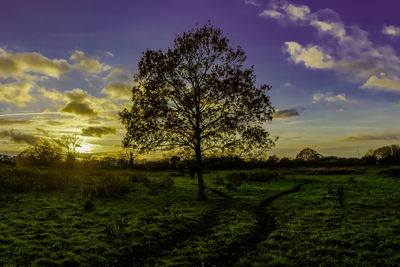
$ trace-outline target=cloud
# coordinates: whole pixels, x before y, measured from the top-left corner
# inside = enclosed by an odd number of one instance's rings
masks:
[[[74,101],[69,102],[65,107],[63,107],[61,111],[64,112],[73,113],[78,115],[91,116],[95,116],[97,113],[92,109],[88,103],[74,100]]]
[[[310,13],[310,9],[308,6],[304,5],[296,5],[290,4],[286,1],[282,1],[278,4],[273,4],[271,9],[266,9],[259,13],[259,16],[264,17],[269,17],[275,19],[281,20],[285,20],[285,21],[289,20],[293,22],[306,21]]]
[[[396,140],[400,139],[400,133],[383,133],[371,134],[367,134],[355,133],[355,134],[345,137],[339,140],[340,141],[345,142],[362,141],[381,140]]]
[[[306,67],[310,68],[323,69],[328,69],[333,68],[335,62],[332,57],[328,54],[324,53],[320,47],[315,45],[315,46],[304,47],[298,43],[292,41],[290,42],[285,42],[286,47],[283,48],[285,52],[290,53],[290,58],[295,64],[303,63]]]
[[[77,115],[92,116],[99,115],[99,113],[103,113],[102,117],[107,117],[111,116],[103,112],[108,111],[118,110],[120,108],[115,104],[114,104],[110,98],[100,98],[92,96],[88,92],[78,88],[61,93],[55,89],[49,90],[44,89],[46,88],[40,88],[38,92],[41,92],[42,96],[52,100],[53,101],[62,102],[66,104],[59,110],[62,112],[72,113]]]
[[[275,19],[279,19],[284,17],[284,13],[283,15],[282,13],[275,10],[265,10],[258,14],[258,15],[262,17],[270,17]]]
[[[359,101],[352,100],[347,98],[344,92],[335,96],[330,92],[327,93],[315,93],[313,96],[313,103],[317,103],[321,101],[323,101],[329,103],[346,103],[357,104],[358,102]]]
[[[383,34],[394,36],[400,36],[400,27],[396,27],[392,25],[384,25],[382,31]]]
[[[100,137],[104,135],[112,134],[116,134],[116,129],[111,127],[86,127],[88,128],[83,128],[82,131],[81,135],[84,136]]]
[[[17,143],[25,143],[31,145],[32,145],[36,144],[37,140],[37,139],[35,136],[14,131],[15,130],[6,130],[0,132],[0,137],[7,138],[8,138],[14,142]]]
[[[292,4],[286,4],[282,6],[282,9],[285,10],[290,19],[294,21],[303,20],[301,21],[307,20],[308,16],[310,13],[310,9],[309,7],[305,5],[301,5],[297,6]]]
[[[283,84],[285,85],[283,86],[288,87],[293,87],[293,85],[289,82],[287,82]]]
[[[118,100],[130,100],[132,96],[132,87],[126,84],[121,83],[117,82],[113,82],[113,83],[108,84],[108,86],[102,89],[101,93],[104,94],[106,94],[113,99]]]
[[[245,0],[244,3],[250,5],[257,6],[259,6],[262,5],[255,0]]]
[[[64,95],[55,89],[54,88],[50,90],[46,90],[45,88],[39,88],[38,91],[39,92],[43,95],[42,96],[56,102],[63,102],[64,100]]]
[[[50,121],[46,121],[46,124],[53,126],[57,126],[64,125],[64,123],[59,121],[49,120]]]
[[[344,38],[346,34],[346,31],[343,24],[342,23],[334,22],[327,22],[316,19],[317,20],[312,20],[309,25],[316,27],[320,33],[325,34],[329,34],[340,39]]]
[[[134,71],[135,70],[131,68],[126,66],[120,65],[116,66],[113,66],[110,70],[107,75],[104,79],[106,81],[114,81],[116,80],[126,82],[132,82],[132,74]]]
[[[364,60],[355,61],[353,60],[341,60],[336,63],[336,67],[339,73],[343,75],[352,75],[352,76],[362,80],[368,79],[372,75],[385,75],[388,71],[382,62],[370,59],[366,59]]]
[[[32,121],[26,120],[13,120],[1,119],[0,117],[0,125],[7,125],[24,124],[30,124],[31,122]]]
[[[45,130],[40,128],[36,128],[36,130],[46,136],[49,136],[49,132]]]
[[[397,83],[400,76],[400,56],[398,56],[395,49],[389,45],[375,45],[368,39],[369,33],[363,30],[358,25],[345,25],[338,13],[331,9],[323,9],[312,12],[308,6],[291,4],[284,0],[279,1],[273,1],[269,8],[259,13],[259,16],[272,18],[284,23],[289,22],[295,26],[301,27],[310,26],[317,30],[319,34],[331,39],[324,39],[324,42],[319,45],[311,44],[304,45],[300,44],[295,41],[289,41],[284,43],[283,51],[289,54],[289,59],[297,64],[301,64],[308,68],[321,69],[330,69],[340,74],[345,78],[357,83],[361,82],[364,88],[374,88],[380,90],[386,90],[394,92],[399,92]],[[384,25],[382,32],[393,36],[400,36],[400,27],[396,27],[391,25]],[[385,74],[385,78],[378,77]]]
[[[385,77],[380,78],[376,76],[371,76],[362,86],[362,88],[374,88],[376,89],[389,91],[396,92],[400,92],[400,79],[396,76],[391,78]]]
[[[298,109],[296,109],[292,108],[294,109],[277,110],[273,115],[273,119],[282,120],[284,120],[292,117],[296,117],[300,115],[300,113]]]
[[[22,107],[26,106],[26,103],[32,101],[32,97],[30,94],[30,92],[35,83],[31,82],[14,82],[16,83],[12,83],[4,84],[0,83],[0,102],[5,102],[12,103],[20,107]]]
[[[77,50],[71,55],[70,60],[71,60],[76,63],[73,66],[78,69],[91,73],[99,73],[110,69],[111,68],[109,65],[101,63],[100,62],[98,58],[90,56],[79,50]]]
[[[61,74],[67,72],[71,70],[71,66],[66,60],[62,59],[54,59],[52,60],[44,56],[39,53],[10,53],[0,47],[0,77],[5,78],[22,78],[33,77],[27,73],[31,72],[55,78],[59,78]]]

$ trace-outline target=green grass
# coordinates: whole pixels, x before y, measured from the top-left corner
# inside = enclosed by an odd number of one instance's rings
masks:
[[[161,172],[140,173],[128,171],[87,171],[23,170],[11,168],[0,168],[0,266],[99,266],[132,264],[133,258],[137,266],[196,265],[219,263],[218,259],[232,258],[232,265],[244,266],[253,265],[296,265],[300,266],[321,265],[397,265],[400,260],[400,179],[382,174],[379,168],[371,168],[363,172],[343,169],[337,170],[282,170],[278,171],[258,170],[240,172],[222,171],[205,174],[206,185],[233,197],[228,200],[207,191],[210,201],[198,202],[196,181],[175,173]],[[298,192],[282,196],[264,207],[261,211],[256,208],[262,201],[279,193],[290,189],[309,180]],[[262,237],[250,246],[236,251],[231,250],[237,244],[246,244],[250,236],[257,237],[257,232]],[[265,213],[272,223],[268,226],[264,225],[257,212]],[[342,206],[339,200],[339,189],[343,188]],[[91,208],[85,208],[87,202],[91,202]],[[263,232],[263,227],[272,231]]]

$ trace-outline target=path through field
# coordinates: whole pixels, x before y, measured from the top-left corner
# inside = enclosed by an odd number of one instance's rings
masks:
[[[169,251],[184,246],[184,242],[201,237],[206,236],[211,232],[212,228],[218,225],[222,214],[235,208],[239,210],[241,202],[240,199],[230,197],[224,193],[215,189],[207,187],[208,190],[223,198],[216,201],[212,208],[203,216],[200,222],[196,223],[182,231],[175,234],[166,239],[156,243],[147,244],[135,249],[131,254],[119,259],[115,264],[118,265],[125,265],[142,266],[146,264],[151,264],[151,259],[156,259],[162,256]],[[282,192],[266,199],[257,204],[249,207],[257,220],[254,230],[239,241],[233,243],[226,248],[222,249],[217,253],[218,257],[210,257],[202,260],[198,259],[192,259],[191,265],[196,266],[230,266],[237,262],[241,256],[254,249],[261,242],[266,239],[271,232],[275,230],[274,216],[267,211],[267,207],[275,200],[286,195],[298,192],[302,186],[309,183],[309,180],[298,185],[293,188]],[[245,208],[249,208],[247,204]]]

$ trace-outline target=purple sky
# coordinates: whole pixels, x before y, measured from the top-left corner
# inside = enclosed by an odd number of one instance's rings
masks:
[[[278,110],[274,121],[266,126],[272,135],[281,137],[271,154],[294,156],[299,149],[309,146],[326,155],[362,156],[368,149],[399,142],[400,136],[399,120],[400,98],[400,2],[396,0],[366,1],[352,0],[320,1],[219,0],[99,1],[33,1],[5,0],[1,2],[0,34],[0,152],[21,151],[36,138],[44,135],[55,137],[71,133],[80,134],[85,142],[84,151],[118,151],[123,129],[114,115],[127,103],[129,85],[142,51],[146,49],[165,49],[172,44],[175,34],[191,28],[197,23],[204,24],[210,19],[214,26],[221,28],[233,45],[241,45],[247,53],[249,66],[254,64],[258,82],[272,85],[272,102]]]

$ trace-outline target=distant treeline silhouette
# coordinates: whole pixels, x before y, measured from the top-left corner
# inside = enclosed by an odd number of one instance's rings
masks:
[[[31,166],[60,167],[77,167],[96,169],[127,169],[131,168],[141,170],[175,170],[179,172],[193,172],[195,167],[195,163],[194,159],[182,158],[176,155],[160,160],[135,160],[132,164],[132,160],[123,156],[119,158],[107,157],[97,158],[88,155],[82,158],[71,161],[71,156],[63,156],[62,150],[58,150],[52,143],[46,142],[40,142],[22,152],[15,157],[0,154],[0,164],[6,165]],[[237,170],[242,169],[294,167],[329,167],[352,166],[383,165],[396,165],[400,164],[400,146],[396,145],[384,146],[374,150],[369,150],[362,158],[350,158],[331,156],[324,156],[310,148],[305,148],[298,153],[295,158],[284,157],[280,158],[276,155],[272,155],[267,158],[242,158],[237,156],[211,157],[204,158],[204,169],[209,171],[214,170]]]

